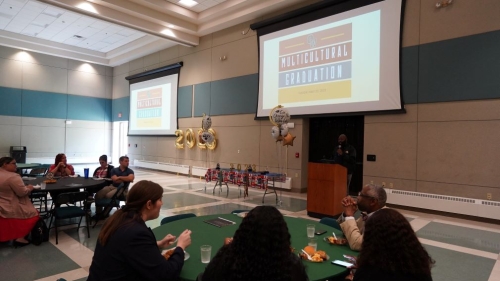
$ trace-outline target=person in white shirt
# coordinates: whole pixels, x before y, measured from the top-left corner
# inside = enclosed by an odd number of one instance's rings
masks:
[[[343,198],[341,202],[343,206],[343,212],[337,221],[339,223],[342,230],[348,241],[350,248],[353,250],[360,251],[363,239],[364,225],[365,221],[375,212],[380,209],[386,208],[387,195],[383,187],[371,184],[366,184],[358,194],[356,200],[349,196]],[[358,209],[362,212],[360,217],[355,221],[354,214]]]

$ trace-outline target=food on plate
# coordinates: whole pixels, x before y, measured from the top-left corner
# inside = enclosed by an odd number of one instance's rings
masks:
[[[312,256],[317,251],[313,248],[315,247],[310,246],[306,246],[304,249],[305,252]]]
[[[54,179],[48,179],[43,181],[48,184],[55,183],[58,181]]]
[[[228,237],[224,239],[224,245],[226,245],[230,244],[233,240],[233,238],[232,237]]]
[[[336,238],[332,236],[329,236],[328,238],[327,236],[325,241],[326,241],[331,244],[342,245],[343,245],[347,244],[347,240],[343,238]]]
[[[174,252],[175,248],[170,250],[169,250],[164,253],[163,256],[166,257],[164,258],[168,260],[170,257]]]
[[[322,262],[329,259],[327,258],[329,258],[325,251],[320,250],[316,251],[315,251],[313,247],[309,246],[304,247],[304,251],[308,253],[311,257],[311,261],[314,262]],[[307,256],[302,252],[298,254],[302,259],[307,260],[308,260]]]

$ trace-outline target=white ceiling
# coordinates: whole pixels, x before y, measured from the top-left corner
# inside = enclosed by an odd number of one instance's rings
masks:
[[[183,6],[178,0],[15,0],[0,0],[0,45],[27,50],[110,66],[116,66],[137,58],[175,45],[194,46],[198,45],[200,37],[240,23],[259,18],[267,14],[301,3],[313,2],[309,0],[196,0],[199,4],[192,7]]]

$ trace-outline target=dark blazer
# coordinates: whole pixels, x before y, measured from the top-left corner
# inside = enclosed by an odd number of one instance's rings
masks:
[[[177,247],[171,256],[168,261],[162,256],[157,244],[157,242],[150,228],[143,222],[134,221],[129,224],[121,227],[113,234],[109,238],[105,246],[102,246],[98,240],[89,271],[88,281],[92,281],[97,280],[101,281],[122,280],[178,280],[181,271],[184,263],[184,252],[181,248]]]
[[[419,275],[397,272],[391,272],[385,271],[377,268],[369,267],[364,268],[358,268],[355,273],[353,281],[369,281],[373,280],[396,281],[432,281],[432,277],[428,275],[423,274]]]

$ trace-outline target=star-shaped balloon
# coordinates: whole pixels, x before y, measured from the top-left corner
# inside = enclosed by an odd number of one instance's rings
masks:
[[[289,146],[287,145],[293,146],[293,142],[296,137],[297,136],[293,136],[289,133],[284,137],[283,138],[283,146]]]

